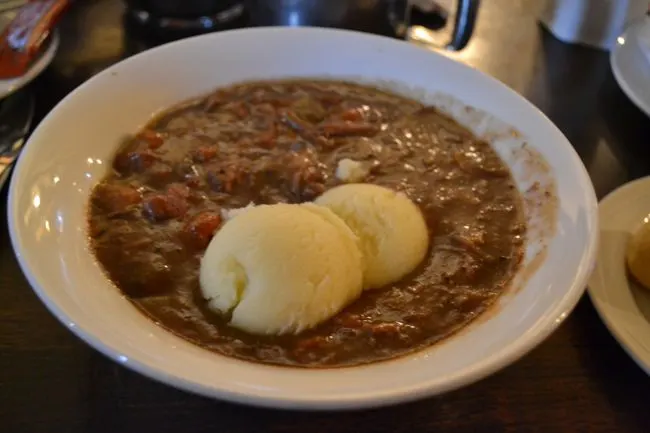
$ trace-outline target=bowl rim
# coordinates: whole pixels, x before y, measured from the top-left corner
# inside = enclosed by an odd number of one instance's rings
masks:
[[[288,397],[258,395],[230,389],[220,389],[192,381],[131,358],[125,366],[149,378],[195,394],[261,407],[307,410],[342,410],[378,407],[411,401],[448,392],[480,380],[509,365],[525,355],[559,327],[575,307],[584,292],[595,261],[598,244],[598,203],[589,174],[572,145],[566,151],[574,160],[579,169],[575,174],[579,180],[589,186],[585,200],[587,207],[586,217],[590,226],[594,228],[587,239],[587,248],[583,251],[573,279],[559,302],[543,316],[539,318],[537,331],[517,340],[479,362],[446,378],[442,383],[436,383],[436,378],[408,387],[397,387],[386,390],[362,394],[348,394],[332,398],[304,395]],[[30,267],[36,263],[25,246],[21,235],[17,201],[19,193],[16,180],[23,169],[24,155],[33,151],[28,141],[12,173],[8,201],[7,214],[11,243],[22,271],[36,295],[57,319],[78,337],[104,355],[119,362],[119,351],[101,341],[99,337],[77,326],[69,326],[74,323],[74,319],[48,296],[47,283],[40,280],[30,272]],[[313,27],[257,27],[231,30],[192,37],[164,44],[122,60],[112,65],[83,83],[63,98],[45,117],[34,131],[45,129],[54,112],[61,106],[89,87],[101,76],[113,73],[120,66],[186,44],[200,38],[218,38],[223,34],[251,33],[286,32],[309,33],[313,35],[346,34],[355,38],[373,38],[385,44],[399,44],[405,42],[386,37],[350,30]],[[492,86],[496,86],[528,105],[536,115],[566,139],[554,123],[540,110],[521,95],[498,80],[468,65],[460,63],[463,67],[468,68],[483,76]],[[453,63],[459,62],[425,48],[410,46]],[[351,369],[366,367],[362,365]]]

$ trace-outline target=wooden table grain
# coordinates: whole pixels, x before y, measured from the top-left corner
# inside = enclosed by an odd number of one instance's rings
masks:
[[[570,317],[545,342],[517,362],[485,380],[449,394],[404,405],[374,410],[332,413],[277,411],[240,406],[206,399],[156,383],[113,363],[81,342],[56,321],[31,291],[14,258],[6,226],[6,186],[2,192],[0,242],[0,432],[136,432],[140,433],[193,432],[284,432],[288,433],[373,432],[613,432],[650,432],[650,381],[609,335],[586,294]],[[465,51],[446,54],[496,77],[522,94],[543,111],[570,139],[587,167],[600,197],[630,179],[650,174],[650,120],[628,101],[613,80],[607,53],[560,43],[536,24],[535,13],[541,2],[534,0],[489,0],[482,3],[475,35]],[[61,24],[62,46],[51,68],[33,84],[41,117],[64,96],[90,76],[142,47],[141,43],[124,30],[120,0],[78,1]]]

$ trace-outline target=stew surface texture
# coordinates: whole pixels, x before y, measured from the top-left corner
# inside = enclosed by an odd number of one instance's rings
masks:
[[[521,198],[507,168],[490,145],[433,107],[370,87],[336,81],[296,80],[246,83],[220,89],[207,97],[173,108],[123,143],[112,162],[113,171],[92,191],[89,215],[90,242],[97,258],[112,281],[130,300],[160,326],[194,343],[218,353],[257,362],[304,367],[346,366],[388,359],[429,346],[455,332],[486,310],[507,288],[522,261],[526,231]],[[397,284],[369,292],[332,319],[299,335],[265,337],[250,335],[228,326],[223,319],[208,310],[200,294],[198,278],[200,259],[211,238],[223,223],[224,212],[249,205],[310,201],[329,188],[342,183],[335,175],[338,162],[346,158],[358,162],[369,172],[363,180],[405,192],[423,211],[431,234],[430,252],[420,267]]]

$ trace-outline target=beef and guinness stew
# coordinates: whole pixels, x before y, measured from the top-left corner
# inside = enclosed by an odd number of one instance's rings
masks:
[[[90,241],[96,257],[109,277],[125,296],[152,320],[181,337],[214,352],[256,362],[301,367],[327,367],[348,366],[389,359],[427,347],[459,330],[485,311],[507,289],[523,258],[526,229],[521,200],[509,171],[492,147],[436,108],[370,87],[339,81],[295,80],[244,83],[225,88],[167,111],[122,144],[112,162],[113,171],[93,190],[89,214]],[[331,319],[297,335],[267,336],[251,335],[234,328],[207,308],[199,288],[199,262],[210,240],[224,222],[228,212],[252,204],[299,203],[313,200],[325,191],[346,181],[336,174],[343,161],[361,168],[359,182],[373,183],[405,193],[423,212],[430,234],[430,248],[426,258],[416,270],[396,284],[363,293],[360,298]]]

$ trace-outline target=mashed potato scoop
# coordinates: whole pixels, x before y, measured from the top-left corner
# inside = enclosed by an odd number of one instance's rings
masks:
[[[362,290],[362,258],[357,238],[350,228],[330,210],[311,204],[294,205],[278,204],[250,207],[227,222],[212,239],[201,262],[200,279],[202,295],[207,300],[209,308],[221,314],[230,315],[230,325],[254,334],[277,334],[298,333],[318,324],[334,315],[359,296]]]
[[[326,207],[342,218],[359,238],[364,259],[364,287],[370,289],[384,286],[400,279],[412,271],[424,258],[428,249],[429,237],[426,223],[419,209],[405,194],[396,192],[390,189],[371,184],[347,184],[330,189],[315,200],[316,204]]]

